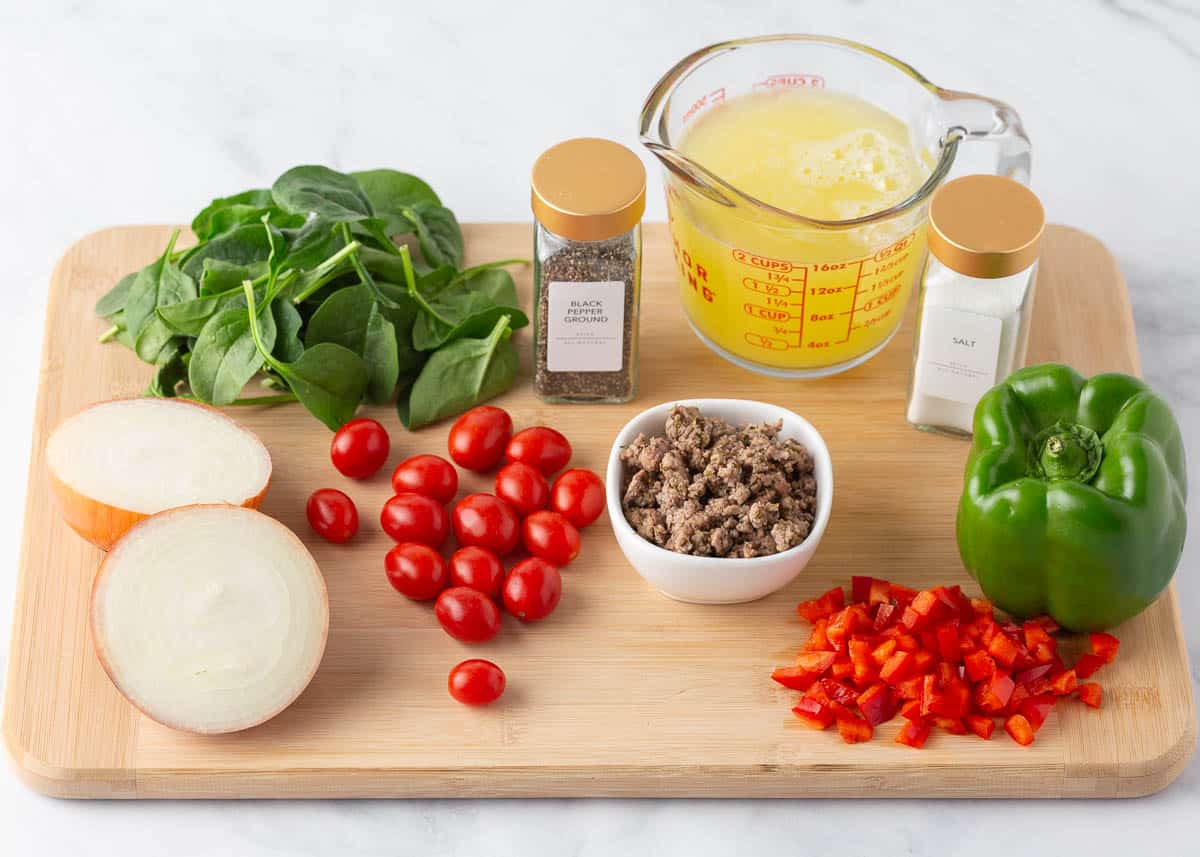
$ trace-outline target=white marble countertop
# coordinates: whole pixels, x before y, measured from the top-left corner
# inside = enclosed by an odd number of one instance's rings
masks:
[[[463,220],[527,220],[527,169],[538,152],[550,142],[585,133],[635,144],[635,116],[650,85],[677,59],[697,47],[731,36],[788,31],[822,32],[857,39],[904,58],[940,84],[1004,99],[1019,109],[1034,143],[1034,183],[1053,220],[1083,227],[1107,241],[1128,275],[1146,376],[1178,409],[1193,462],[1192,495],[1200,491],[1200,278],[1194,266],[1200,170],[1195,163],[1200,129],[1200,6],[1193,0],[1070,2],[755,2],[527,3],[263,2],[258,3],[0,2],[0,230],[6,301],[0,380],[8,454],[0,458],[0,479],[12,488],[0,508],[0,641],[8,637],[46,287],[51,267],[69,242],[92,230],[115,223],[179,222],[218,191],[263,185],[289,165],[313,161],[347,169],[389,164],[428,178]],[[795,853],[809,846],[848,855],[985,855],[1014,853],[1183,853],[1195,847],[1195,813],[1200,807],[1199,756],[1174,785],[1154,797],[1128,802],[728,801],[64,802],[43,798],[0,771],[0,838],[14,855],[123,854],[644,854]],[[1192,539],[1177,580],[1186,625],[1200,628],[1200,540]],[[655,191],[647,217],[663,219],[662,200]],[[1191,634],[1191,662],[1200,665],[1200,633]]]

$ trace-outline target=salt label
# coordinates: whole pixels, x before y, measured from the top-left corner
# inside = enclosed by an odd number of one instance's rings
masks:
[[[995,384],[1003,324],[1001,319],[961,310],[927,305],[923,308],[916,370],[917,374],[916,387],[923,395],[945,399],[974,407],[982,396]]]
[[[625,283],[618,281],[592,282],[569,282],[553,281],[548,283],[547,368],[550,372],[609,372],[622,370],[625,291]]]

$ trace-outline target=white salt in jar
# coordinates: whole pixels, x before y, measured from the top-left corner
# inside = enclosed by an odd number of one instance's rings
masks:
[[[947,183],[935,193],[930,201],[928,235],[929,255],[922,278],[906,419],[919,429],[970,436],[975,406],[986,391],[1024,364],[1044,215],[1040,201],[1026,186],[1005,177],[973,174]]]

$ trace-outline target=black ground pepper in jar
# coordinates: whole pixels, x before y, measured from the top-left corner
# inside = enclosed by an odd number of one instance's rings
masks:
[[[534,165],[532,177],[532,205],[535,216],[535,390],[542,399],[554,402],[626,402],[636,395],[638,315],[641,273],[641,219],[645,203],[645,170],[639,158],[625,146],[593,137],[565,141],[546,151]]]

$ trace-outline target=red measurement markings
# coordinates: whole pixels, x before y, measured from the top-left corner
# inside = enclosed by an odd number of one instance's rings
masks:
[[[730,251],[735,261],[768,271],[780,273],[787,273],[793,270],[795,266],[789,261],[758,255],[742,249],[734,248]]]
[[[756,304],[747,301],[743,306],[743,311],[752,317],[773,322],[780,322],[789,320],[792,316],[786,308],[778,307],[769,307]]]
[[[780,88],[810,88],[814,89],[825,88],[825,80],[822,76],[813,74],[795,73],[791,74],[775,74],[753,84],[753,91],[769,90]]]
[[[753,332],[745,332],[744,337],[746,342],[753,346],[770,350],[787,350],[790,346],[787,340],[776,338]]]
[[[786,282],[770,282],[750,277],[744,277],[742,281],[744,288],[759,293],[776,297],[787,297],[795,292]]]
[[[726,95],[726,91],[725,87],[721,87],[699,97],[687,110],[683,115],[681,122],[686,125],[697,114],[701,111],[721,103],[725,100]]]
[[[847,327],[846,337],[838,342],[848,342],[854,327],[853,322],[858,300],[860,286],[862,282],[864,261],[860,260],[857,264],[858,268],[856,278],[854,284],[854,295],[852,300],[851,309],[848,314]]]

